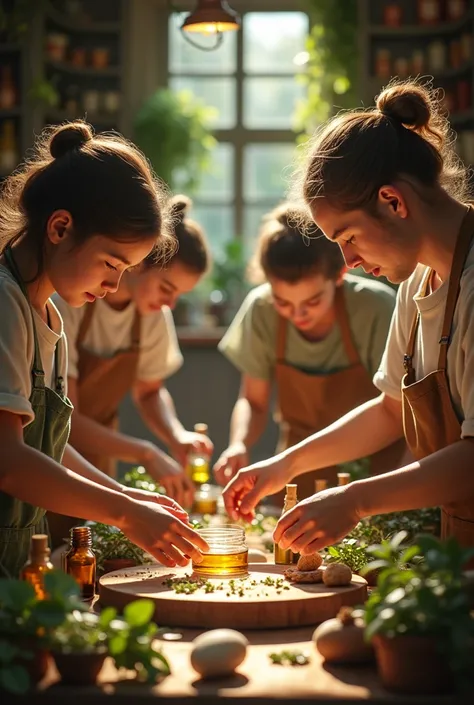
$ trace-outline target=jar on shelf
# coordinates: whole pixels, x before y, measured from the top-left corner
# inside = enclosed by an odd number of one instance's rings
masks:
[[[470,32],[464,32],[461,36],[460,40],[462,61],[467,62],[471,60],[472,54],[472,48],[474,40],[474,35]]]
[[[451,68],[456,69],[460,67],[463,63],[461,43],[460,39],[453,39],[449,45],[449,56],[450,64]]]
[[[457,100],[457,109],[460,111],[465,111],[470,109],[471,105],[471,87],[470,80],[462,79],[457,82],[456,88]]]
[[[439,72],[446,69],[446,63],[447,55],[446,46],[442,40],[435,40],[428,45],[428,66],[430,71]]]
[[[100,94],[98,90],[94,89],[90,89],[83,92],[82,97],[82,106],[85,111],[96,115],[99,111],[100,105]]]
[[[465,0],[446,0],[446,19],[450,21],[456,21],[461,19],[466,13],[467,8]]]
[[[412,55],[411,68],[411,73],[416,76],[416,75],[424,73],[426,64],[424,52],[421,50],[415,50]]]
[[[106,113],[114,114],[118,112],[120,108],[120,95],[118,91],[114,90],[109,90],[104,93],[103,98],[103,108]]]
[[[8,110],[13,108],[17,103],[17,89],[13,77],[12,67],[8,65],[1,67],[0,80],[0,109]]]
[[[403,57],[398,57],[394,62],[394,74],[401,78],[407,78],[410,72],[409,62],[407,58]]]
[[[397,27],[401,26],[402,22],[402,9],[399,3],[391,3],[384,6],[383,18],[383,22],[385,26],[392,27]]]
[[[109,49],[102,47],[96,47],[91,50],[91,64],[94,68],[98,69],[102,69],[106,68],[109,64],[110,60],[110,54]]]
[[[377,49],[375,56],[375,75],[379,78],[385,79],[390,77],[391,73],[391,54],[389,50],[385,49]]]
[[[199,529],[198,532],[209,545],[209,552],[202,554],[202,561],[198,563],[193,561],[192,566],[195,573],[212,577],[241,577],[246,575],[248,571],[248,549],[245,538],[245,532],[242,527],[234,525],[225,525],[227,526],[210,527]]]
[[[69,38],[67,34],[56,32],[50,32],[46,38],[46,53],[48,60],[61,62],[65,61],[69,42]]]
[[[442,5],[441,0],[417,0],[417,16],[419,24],[427,25],[431,25],[440,23],[442,16]]]
[[[87,53],[85,47],[73,47],[70,52],[70,63],[74,66],[78,67],[82,67],[86,66],[87,60]]]

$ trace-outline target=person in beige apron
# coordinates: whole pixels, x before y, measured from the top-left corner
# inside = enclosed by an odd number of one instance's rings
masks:
[[[117,460],[142,465],[169,495],[188,508],[192,503],[195,488],[183,469],[188,451],[194,447],[211,455],[213,446],[207,436],[186,431],[178,420],[171,398],[163,381],[178,370],[182,363],[171,311],[179,297],[194,288],[209,268],[210,258],[204,233],[199,225],[185,215],[191,201],[183,196],[177,196],[172,199],[173,232],[177,245],[164,263],[152,255],[144,261],[142,268],[125,274],[118,290],[80,310],[69,307],[64,301],[58,300],[57,305],[64,319],[69,351],[69,370],[68,385],[75,410],[72,419],[71,444],[92,463],[108,475],[115,477]],[[118,416],[120,404],[130,391],[139,415],[148,428],[168,446],[175,459],[166,454],[153,443],[119,431]],[[64,534],[64,526],[57,531]]]
[[[385,354],[374,381],[381,395],[349,413],[330,426],[272,460],[242,469],[223,493],[229,515],[250,517],[260,498],[313,467],[345,461],[364,452],[378,451],[403,433],[416,461],[397,470],[318,493],[298,505],[280,520],[273,537],[280,546],[307,554],[339,541],[362,518],[376,514],[435,506],[442,506],[442,537],[454,537],[465,548],[474,548],[474,252],[474,210],[469,204],[469,181],[462,163],[455,157],[450,132],[436,94],[418,82],[409,80],[384,88],[373,110],[351,112],[328,124],[315,140],[303,176],[303,192],[313,217],[328,239],[338,241],[348,266],[361,266],[400,285]],[[357,173],[357,179],[348,180],[347,175]]]
[[[339,418],[344,413],[377,395],[368,368],[368,360],[375,358],[373,372],[379,363],[395,301],[391,289],[378,285],[370,289],[365,279],[342,278],[343,260],[338,248],[328,242],[310,224],[304,232],[298,220],[303,216],[296,207],[288,204],[279,207],[264,220],[256,260],[270,283],[251,293],[235,320],[219,348],[246,377],[261,377],[254,380],[255,387],[266,385],[267,395],[272,384],[263,364],[257,366],[258,358],[269,359],[269,347],[273,348],[274,362],[270,373],[276,384],[277,404],[276,418],[280,427],[278,450],[283,450],[299,442]],[[245,453],[239,453],[235,437],[247,434],[254,443],[257,435],[252,434],[252,421],[245,429],[245,423],[236,424],[234,416],[230,445],[214,467],[217,479],[224,483],[245,463],[249,441],[245,443]],[[314,493],[315,479],[326,479],[330,486],[337,483],[337,467],[331,467],[298,477],[298,497],[302,499]],[[399,442],[370,459],[371,472],[376,473],[388,469],[401,460],[406,444]],[[314,310],[311,305],[294,306],[290,315],[279,301],[287,289],[293,297],[316,294]],[[333,298],[327,309],[318,292],[331,288]],[[283,494],[269,497],[272,504],[282,504]],[[251,383],[245,380],[243,384],[249,386],[248,397],[251,406]],[[255,341],[264,341],[268,347],[264,351]],[[242,403],[239,398],[234,415]],[[364,319],[368,322],[367,329],[363,328]]]
[[[55,291],[77,308],[104,293],[116,291],[124,268],[136,266],[155,249],[167,241],[163,233],[164,201],[145,158],[133,145],[116,134],[95,136],[90,125],[81,120],[50,127],[39,137],[30,158],[5,180],[0,196],[0,444],[2,455],[0,466],[0,577],[18,578],[28,556],[32,534],[48,532],[47,512],[70,513],[118,527],[128,538],[167,566],[186,565],[190,556],[208,548],[196,532],[190,529],[186,512],[168,496],[125,487],[98,470],[73,449],[68,442],[73,407],[68,395],[66,341],[61,316],[52,299]]]

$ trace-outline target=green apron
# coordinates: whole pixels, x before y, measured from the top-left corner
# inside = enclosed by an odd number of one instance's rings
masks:
[[[32,388],[30,401],[34,414],[34,420],[24,428],[24,443],[34,448],[60,463],[69,437],[70,420],[73,409],[72,405],[64,393],[64,379],[59,376],[58,353],[59,340],[56,346],[54,372],[56,377],[54,390],[45,385],[45,378],[33,313],[30,306],[34,335],[34,359],[32,371]],[[32,535],[36,533],[48,533],[45,509],[23,502],[8,494],[0,492],[0,577],[18,577],[23,566],[27,560]],[[7,249],[4,253],[9,269],[29,302],[27,292],[13,258],[11,250]]]

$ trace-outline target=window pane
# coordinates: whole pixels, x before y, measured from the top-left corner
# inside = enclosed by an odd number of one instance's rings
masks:
[[[234,209],[230,206],[211,206],[195,203],[190,213],[190,217],[196,220],[203,228],[209,242],[213,258],[215,258],[223,254],[225,243],[234,237]]]
[[[232,144],[220,142],[213,151],[210,171],[205,173],[202,178],[199,188],[195,195],[196,199],[219,201],[229,201],[233,199],[234,191],[234,149]]]
[[[212,127],[224,129],[234,127],[236,119],[235,94],[235,80],[232,78],[211,78],[207,79],[198,77],[183,77],[171,77],[169,83],[171,88],[177,91],[182,90],[188,90],[203,101],[207,105],[216,108],[216,115],[211,123]]]
[[[245,254],[248,259],[254,254],[257,240],[262,221],[263,216],[268,213],[278,204],[279,200],[277,198],[273,204],[266,204],[264,205],[258,204],[250,206],[246,206],[244,212],[244,240]]]
[[[193,46],[183,37],[180,27],[187,13],[175,13],[170,16],[169,23],[169,72],[174,73],[197,73],[226,74],[234,72],[236,67],[236,32],[229,32],[224,34],[222,42],[219,47],[211,51],[204,51]],[[199,34],[191,40],[202,46],[213,47],[217,38]]]
[[[244,59],[244,70],[251,73],[294,73],[302,69],[301,62],[294,61],[295,57],[301,57],[301,53],[305,51],[305,42],[309,28],[308,17],[305,13],[297,12],[268,12],[254,13],[245,13],[243,25]]]
[[[297,101],[304,98],[305,86],[299,84],[293,76],[292,78],[250,78],[244,79],[244,113],[243,120],[245,127],[252,129],[291,129],[292,123],[292,117],[295,111]]]
[[[265,198],[270,201],[284,197],[289,185],[291,174],[294,168],[295,152],[295,145],[291,143],[266,143],[264,144],[251,144],[245,147],[244,154],[244,199],[248,202],[254,203]]]

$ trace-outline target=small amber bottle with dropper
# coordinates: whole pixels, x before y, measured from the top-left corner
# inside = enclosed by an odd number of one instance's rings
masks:
[[[282,549],[276,542],[274,545],[274,562],[278,565],[289,565],[297,563],[300,554],[295,553],[289,549]],[[287,484],[282,515],[282,516],[291,509],[298,503],[297,494],[297,484]]]
[[[34,534],[31,539],[29,559],[21,571],[21,579],[30,583],[35,588],[36,597],[40,600],[45,599],[44,580],[44,576],[47,572],[51,571],[55,568],[50,561],[50,549],[48,545],[48,536],[45,534]]]
[[[81,596],[84,601],[91,601],[94,597],[95,593],[96,571],[96,557],[92,550],[92,541],[91,528],[80,526],[70,529],[70,548],[65,557],[65,568],[66,572],[74,577],[81,589]]]

